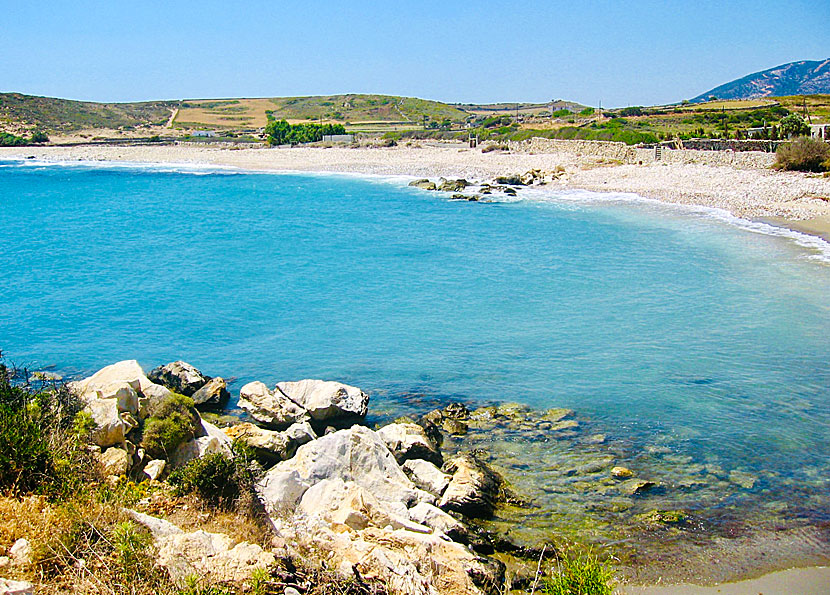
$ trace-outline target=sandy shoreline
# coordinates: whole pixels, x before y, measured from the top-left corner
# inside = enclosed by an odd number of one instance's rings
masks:
[[[594,191],[628,192],[669,203],[721,208],[741,218],[764,221],[830,240],[830,179],[810,174],[695,164],[677,164],[617,165],[597,157],[570,153],[483,152],[458,144],[424,144],[419,146],[384,148],[340,148],[303,147],[276,149],[240,149],[179,145],[36,147],[0,148],[0,158],[32,156],[49,160],[97,160],[230,166],[254,170],[339,172],[380,175],[406,175],[431,178],[443,177],[462,177],[472,180],[488,180],[497,175],[521,174],[533,169],[551,172],[562,167],[565,171],[545,187],[551,189],[582,189]]]

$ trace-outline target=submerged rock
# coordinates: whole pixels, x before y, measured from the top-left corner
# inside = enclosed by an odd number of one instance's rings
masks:
[[[451,192],[458,192],[463,191],[469,184],[468,180],[463,179],[450,180],[442,178],[439,181],[438,188],[436,188],[440,191]]]
[[[212,379],[202,374],[198,369],[187,363],[179,360],[154,369],[148,374],[149,379],[158,384],[160,384],[176,392],[188,396],[192,396]]]
[[[634,473],[629,469],[625,467],[620,466],[616,466],[611,469],[611,475],[615,478],[620,479],[624,479],[633,477]]]

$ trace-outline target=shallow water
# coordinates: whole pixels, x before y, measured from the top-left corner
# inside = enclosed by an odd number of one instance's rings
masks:
[[[119,359],[137,358],[146,369],[181,358],[212,374],[269,382],[310,377],[333,378],[363,387],[373,396],[372,410],[388,416],[407,411],[415,401],[520,402],[537,408],[572,407],[588,432],[606,433],[614,459],[662,476],[669,487],[653,506],[698,508],[710,517],[757,514],[759,501],[770,506],[767,516],[814,523],[829,521],[830,426],[830,267],[813,240],[782,237],[783,231],[740,223],[714,211],[676,209],[622,195],[541,192],[525,200],[496,204],[454,202],[435,194],[408,188],[400,180],[314,175],[246,173],[233,170],[69,165],[0,161],[0,348],[13,362],[71,373],[90,371]],[[672,489],[675,474],[699,468],[707,495]]]

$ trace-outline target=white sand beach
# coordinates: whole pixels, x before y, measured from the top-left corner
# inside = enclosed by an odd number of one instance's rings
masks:
[[[566,151],[549,152],[495,151],[486,153],[455,143],[421,143],[387,148],[347,147],[241,148],[182,145],[105,146],[95,145],[65,147],[57,146],[0,148],[0,158],[31,156],[49,160],[93,160],[222,165],[249,169],[342,172],[383,175],[406,175],[429,178],[448,177],[487,181],[497,175],[521,174],[533,169],[549,172],[564,168],[549,184],[548,188],[581,189],[596,191],[629,192],[666,202],[722,208],[739,217],[764,220],[830,239],[830,179],[820,175],[777,171],[766,168],[743,168],[692,163],[670,163],[622,164],[612,159]]]

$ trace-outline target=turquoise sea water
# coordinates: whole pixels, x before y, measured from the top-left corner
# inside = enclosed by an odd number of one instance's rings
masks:
[[[338,176],[249,173],[232,170],[75,165],[0,161],[0,348],[13,362],[71,373],[91,371],[118,360],[137,358],[146,369],[181,358],[210,374],[268,383],[310,377],[338,379],[366,389],[377,411],[405,412],[413,393],[438,402],[455,398],[469,402],[516,401],[536,407],[571,406],[581,418],[624,441],[632,452],[669,441],[674,453],[759,477],[751,492],[773,494],[805,488],[804,506],[792,513],[830,521],[827,493],[830,462],[830,272],[825,253],[762,226],[740,225],[719,213],[677,209],[621,195],[539,192],[512,203],[487,204],[460,202],[405,186],[405,181]]]

